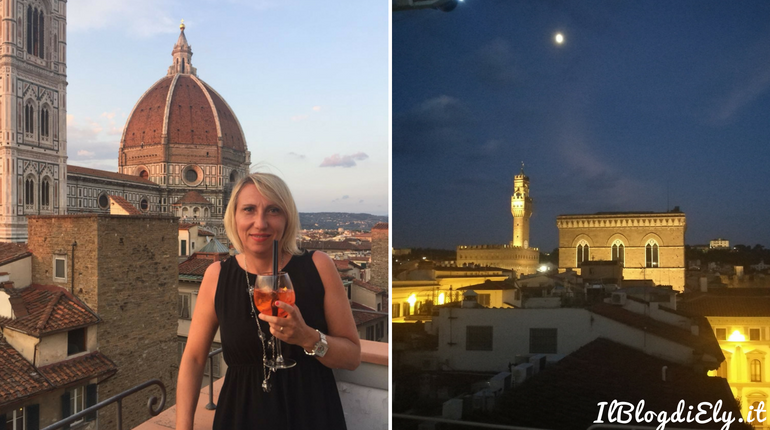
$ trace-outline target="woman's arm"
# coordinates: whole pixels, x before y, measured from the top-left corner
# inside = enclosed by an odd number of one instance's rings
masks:
[[[328,346],[328,350],[324,357],[316,358],[327,367],[354,370],[360,365],[360,342],[347,295],[335,265],[329,256],[317,250],[313,255],[313,261],[319,273],[325,289],[324,304],[324,311],[329,333],[325,333]],[[304,321],[298,308],[284,303],[276,304],[288,313],[288,318],[280,318],[260,314],[259,318],[269,322],[271,326],[271,333],[280,340],[303,347],[307,351],[312,351],[320,336],[313,327],[309,327]]]
[[[214,302],[220,270],[220,262],[215,262],[208,267],[204,275],[199,291],[186,345],[180,365],[176,395],[176,429],[183,430],[192,430],[194,415],[201,386],[202,375],[214,336],[219,325],[214,306]]]

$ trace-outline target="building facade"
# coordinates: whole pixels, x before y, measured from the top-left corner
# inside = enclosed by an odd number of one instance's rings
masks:
[[[5,2],[0,9],[4,30],[0,36],[2,46],[0,60],[0,241],[23,242],[27,236],[27,214],[64,214],[66,210],[65,196],[67,149],[66,116],[66,1],[52,0],[18,0]]]
[[[479,245],[473,246],[463,245],[457,246],[457,266],[488,266],[514,270],[519,274],[530,274],[536,272],[539,261],[539,252],[537,248],[530,248],[529,225],[533,210],[533,201],[529,193],[529,177],[525,175],[522,167],[521,172],[514,177],[514,184],[511,199],[511,211],[513,218],[513,232],[512,239],[508,244],[496,245]]]
[[[584,261],[615,260],[620,261],[623,268],[623,279],[651,280],[657,285],[670,285],[678,291],[683,291],[685,283],[685,260],[684,239],[686,228],[686,216],[677,209],[671,212],[657,213],[653,212],[631,213],[618,212],[614,213],[601,213],[586,215],[562,215],[557,218],[557,227],[559,231],[559,271],[574,270],[580,273],[580,266]]]

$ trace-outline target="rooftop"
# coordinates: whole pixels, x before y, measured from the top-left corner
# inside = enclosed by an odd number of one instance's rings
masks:
[[[29,251],[26,243],[18,243],[0,242],[0,265],[7,264],[26,257],[33,254]]]
[[[366,323],[379,319],[386,319],[387,316],[378,313],[373,309],[363,305],[356,302],[351,302],[351,308],[359,311],[354,311],[353,314],[356,326],[359,326]],[[372,311],[368,312],[365,311]]]
[[[171,205],[175,206],[185,204],[193,204],[212,205],[212,203],[204,197],[198,192],[194,190],[191,190],[186,193],[178,200]]]
[[[57,386],[65,386],[80,381],[96,377],[113,376],[117,371],[117,366],[108,358],[103,355],[100,352],[96,351],[88,354],[67,360],[40,367],[39,372],[45,376],[50,382]]]
[[[2,338],[0,336],[0,405],[4,405],[36,395],[36,394],[50,389],[54,386],[42,376],[24,357]]]
[[[513,282],[507,281],[500,281],[486,280],[485,282],[478,284],[457,288],[457,290],[506,290],[516,289],[520,288]]]
[[[110,200],[128,213],[130,215],[143,215],[138,209],[125,199],[123,197],[114,195],[109,195]]]
[[[56,286],[45,286],[34,284],[26,288],[9,290],[13,299],[14,295],[21,298],[13,308],[17,318],[0,317],[0,326],[23,332],[36,337],[95,324],[100,321],[99,317],[78,299],[71,295],[66,289]],[[24,307],[17,310],[17,306]]]
[[[720,399],[723,403],[722,411],[731,411],[734,417],[741,417],[740,410],[725,379],[696,373],[687,367],[648,355],[640,351],[599,337],[527,381],[517,389],[502,397],[499,409],[504,417],[497,422],[538,428],[583,429],[589,428],[597,418],[597,404],[614,400],[630,402],[635,405],[641,400],[645,401],[645,411],[676,411],[680,400],[685,401],[685,407],[709,401],[713,406]],[[570,399],[554,409],[554,399]],[[721,428],[722,422],[712,423],[703,428]],[[661,377],[664,365],[667,369],[666,381]],[[650,423],[635,423],[646,425]]]
[[[377,294],[382,293],[386,291],[386,288],[379,287],[370,283],[358,280],[354,280],[353,282],[354,284],[367,290]]]
[[[627,310],[619,306],[606,303],[599,303],[587,308],[590,312],[655,335],[662,338],[687,346],[698,352],[710,354],[719,361],[724,360],[724,356],[711,329],[705,330],[699,330],[701,336],[693,335],[691,331],[664,323],[647,316]],[[708,325],[707,321],[702,319],[697,323]]]
[[[157,187],[158,185],[148,179],[144,179],[138,176],[128,175],[120,173],[106,171],[71,165],[67,165],[67,174],[89,176],[91,176],[103,179],[109,179],[133,182]]]
[[[766,288],[722,288],[713,289],[706,293],[699,292],[683,294],[677,304],[677,309],[683,313],[708,317],[770,317],[770,289]]]

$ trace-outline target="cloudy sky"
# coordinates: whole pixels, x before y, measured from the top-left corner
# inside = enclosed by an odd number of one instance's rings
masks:
[[[687,216],[686,244],[700,244],[719,236],[741,244],[770,246],[770,42],[770,2],[754,0],[738,2],[649,0],[644,2],[543,0],[539,1],[467,0],[451,13],[427,10],[393,14],[393,231],[395,247],[431,246],[451,249],[462,244],[508,243],[512,233],[510,202],[513,178],[524,160],[536,211],[531,220],[531,244],[547,252],[558,246],[557,215],[609,211],[665,211],[679,205]],[[564,44],[555,44],[555,34],[563,33]]]
[[[310,0],[80,0],[68,3],[68,155],[70,164],[116,171],[120,137],[127,117],[137,100],[155,82],[164,76],[171,63],[171,50],[178,37],[180,19],[185,19],[185,34],[193,50],[192,63],[201,78],[225,98],[237,115],[245,134],[253,163],[282,176],[290,184],[301,212],[357,212],[388,215],[389,158],[388,21],[389,1],[352,2],[344,7]]]

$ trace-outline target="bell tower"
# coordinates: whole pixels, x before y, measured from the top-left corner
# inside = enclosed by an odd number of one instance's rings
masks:
[[[0,149],[0,241],[22,242],[27,240],[27,215],[62,215],[66,213],[66,173],[67,169],[66,102],[66,28],[67,0],[17,0],[3,2],[0,12],[4,30],[0,36]]]
[[[516,247],[529,248],[529,221],[532,214],[532,200],[529,194],[529,179],[524,172],[524,164],[523,161],[520,173],[514,177],[514,190],[511,199],[511,212],[513,216],[513,238],[511,245]]]

